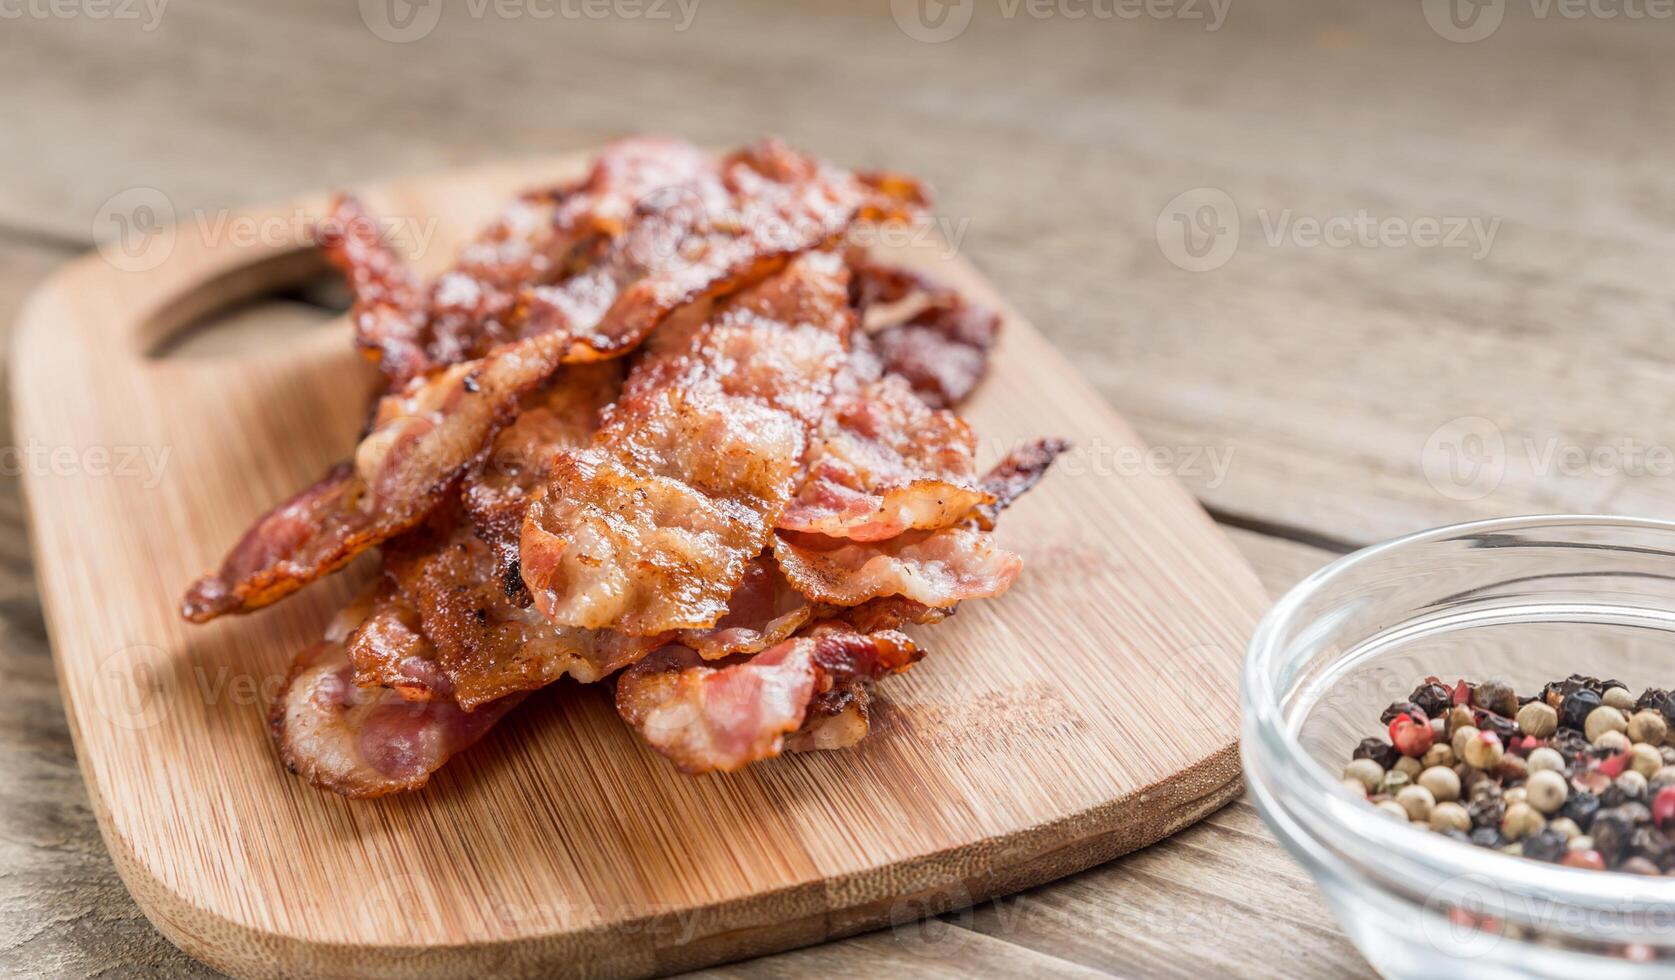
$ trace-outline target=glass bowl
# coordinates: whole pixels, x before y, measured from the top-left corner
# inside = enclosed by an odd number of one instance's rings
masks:
[[[1611,977],[1675,971],[1675,877],[1649,877],[1555,866],[1479,848],[1392,819],[1341,787],[1341,773],[1360,738],[1384,733],[1379,714],[1391,702],[1402,701],[1429,674],[1445,682],[1502,678],[1522,696],[1573,673],[1620,679],[1637,695],[1646,686],[1675,686],[1675,522],[1596,516],[1537,516],[1483,521],[1430,530],[1371,547],[1342,558],[1296,585],[1266,616],[1251,641],[1242,679],[1243,765],[1254,804],[1280,841],[1309,871],[1349,937],[1379,972],[1391,978]]]

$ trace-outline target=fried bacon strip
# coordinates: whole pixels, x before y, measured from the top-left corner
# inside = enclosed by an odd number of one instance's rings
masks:
[[[516,324],[521,339],[495,348],[479,360],[454,364],[383,399],[371,432],[357,449],[355,469],[333,468],[325,479],[261,519],[234,548],[218,572],[195,582],[182,603],[183,616],[197,623],[266,605],[343,566],[357,554],[415,525],[428,514],[516,410],[520,399],[549,378],[563,363],[617,356],[632,350],[671,311],[694,300],[749,285],[802,251],[830,240],[860,217],[897,217],[905,205],[854,177],[768,141],[724,159],[713,176],[676,187],[700,189],[695,210],[686,192],[668,194],[673,203],[640,201],[592,263],[557,286],[518,301],[529,310]],[[454,338],[452,348],[479,350],[487,341]]]
[[[386,577],[391,587],[379,602],[381,615],[412,624],[431,643],[435,674],[415,685],[404,638],[394,631],[372,628],[382,620],[376,615],[349,637],[347,645],[358,684],[391,686],[413,699],[450,698],[465,710],[476,711],[515,692],[535,690],[568,675],[585,682],[596,681],[645,655],[662,643],[660,639],[631,637],[611,631],[554,627],[534,610],[509,600],[496,574],[496,557],[468,526],[461,525],[434,535],[415,532],[386,547]]]
[[[553,341],[546,338],[545,350],[515,345],[503,348],[481,361],[455,365],[426,380],[380,400],[369,434],[358,445],[353,464],[337,464],[322,480],[260,519],[233,548],[218,571],[193,583],[182,602],[183,617],[202,623],[229,612],[243,612],[264,606],[341,567],[363,551],[419,524],[447,495],[493,437],[515,415],[520,399],[558,367]]]
[[[423,372],[430,364],[421,342],[428,318],[425,293],[406,266],[382,238],[378,223],[357,199],[342,194],[334,199],[328,215],[315,229],[324,256],[344,275],[354,297],[351,313],[357,344],[390,377],[405,380]]]
[[[834,254],[818,252],[804,255],[782,272],[723,304],[709,318],[667,328],[635,368],[591,448],[558,456],[546,494],[528,508],[521,541],[522,575],[537,608],[558,626],[617,630],[636,636],[710,627],[723,617],[749,562],[766,547],[776,518],[792,493],[810,430],[817,426],[844,355],[852,315],[847,304],[847,272]]]
[[[870,733],[871,686],[858,678],[852,678],[815,697],[810,703],[802,726],[786,738],[784,748],[791,752],[834,751],[854,746]]]
[[[800,490],[777,522],[779,529],[863,542],[883,541],[909,530],[942,528],[961,520],[976,507],[993,501],[977,483],[975,468],[975,437],[966,423],[949,411],[930,408],[914,394],[906,380],[888,375],[878,381],[857,384],[834,400]]]
[[[518,542],[527,505],[544,484],[552,460],[559,451],[587,446],[603,412],[620,394],[622,373],[620,360],[569,366],[553,382],[524,397],[518,418],[496,436],[488,453],[465,475],[461,489],[461,501],[477,533],[492,549],[498,560],[498,575],[512,594],[523,592],[518,570]]]
[[[990,469],[982,478],[981,486],[993,499],[979,508],[974,516],[983,530],[992,530],[999,514],[1036,485],[1058,456],[1070,449],[1072,444],[1062,438],[1044,438],[1035,440],[1016,449]]]
[[[697,246],[660,203],[679,199],[673,189],[713,178],[718,166],[715,157],[683,141],[658,137],[634,137],[608,143],[578,186],[526,194],[505,217],[464,251],[456,267],[440,277],[433,292],[427,347],[432,364],[446,364],[481,356],[498,345],[559,327],[560,322],[526,323],[540,296],[554,296],[568,309],[589,305],[600,321],[607,321],[614,295],[600,283],[632,287],[640,274],[652,277],[673,273],[678,255],[659,269],[639,260],[645,242],[654,241],[678,250]]]
[[[625,670],[618,682],[616,698],[619,713],[649,744],[687,773],[734,770],[780,753],[787,737],[801,729],[816,698],[858,679],[871,680],[908,669],[922,654],[903,633],[887,630],[868,635],[833,627],[816,629],[812,635],[793,638],[739,662],[717,665],[702,660],[695,651],[678,645],[666,647]]]
[[[1021,557],[994,544],[987,533],[999,511],[1036,483],[1057,455],[1069,447],[1063,440],[1043,439],[1020,448],[996,465],[978,484],[985,499],[959,524],[930,531],[909,531],[883,541],[863,541],[781,529],[772,546],[784,575],[797,590],[817,602],[848,606],[895,595],[934,608],[950,608],[967,599],[992,597],[1006,591],[1021,569]]]
[[[956,290],[923,273],[900,266],[881,264],[861,259],[853,262],[852,292],[884,371],[904,378],[927,404],[937,408],[949,408],[961,404],[987,372],[989,355],[1000,330],[1001,318],[996,312],[970,302]]]
[[[805,595],[817,601],[848,607],[881,597],[900,596],[935,608],[948,608],[968,599],[987,598],[1001,594],[1012,584],[1022,567],[1021,557],[994,544],[988,535],[975,527],[962,525],[930,531],[911,531],[882,542],[864,542],[782,531],[774,541],[774,554],[788,580]]]
[[[496,577],[496,560],[489,547],[463,525],[451,529],[415,531],[386,547],[385,588],[374,598],[372,614],[348,637],[346,645],[358,685],[390,687],[409,699],[450,698],[469,712],[516,692],[538,689],[567,675],[583,682],[595,682],[668,643],[680,642],[712,659],[761,649],[787,638],[815,614],[816,607],[787,584],[767,554],[752,562],[730,601],[729,613],[712,629],[670,632],[650,637],[630,637],[614,631],[553,626],[535,610],[519,605],[505,594]],[[866,621],[894,625],[918,615],[910,608],[904,613],[876,611]]]
[[[393,689],[356,687],[343,640],[373,610],[371,592],[334,618],[323,640],[305,649],[298,655],[269,717],[274,742],[286,767],[319,787],[350,797],[365,798],[420,788],[452,756],[469,747],[522,699],[518,695],[466,712],[447,699],[409,701]]]

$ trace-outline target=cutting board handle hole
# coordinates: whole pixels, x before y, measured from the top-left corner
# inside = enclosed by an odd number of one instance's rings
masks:
[[[248,354],[261,349],[297,343],[300,338],[333,322],[348,310],[350,298],[345,285],[313,248],[277,253],[229,270],[187,289],[149,320],[140,333],[145,357],[152,359],[204,359]]]

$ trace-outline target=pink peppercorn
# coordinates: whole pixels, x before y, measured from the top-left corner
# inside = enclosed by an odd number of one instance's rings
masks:
[[[1417,722],[1410,715],[1402,714],[1391,720],[1389,727],[1390,740],[1402,755],[1415,758],[1423,756],[1434,742],[1434,734],[1430,724]]]
[[[1660,828],[1664,828],[1675,820],[1675,786],[1666,786],[1657,792],[1652,803],[1652,814],[1654,823]]]
[[[1564,866],[1592,870],[1605,870],[1605,863],[1599,851],[1595,850],[1585,850],[1581,851],[1572,851],[1566,854],[1560,863]]]
[[[1599,770],[1614,779],[1622,774],[1629,764],[1630,752],[1621,752],[1601,760],[1598,767]]]

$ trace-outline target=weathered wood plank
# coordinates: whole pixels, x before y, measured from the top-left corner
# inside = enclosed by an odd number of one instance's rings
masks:
[[[1670,21],[1536,19],[1515,3],[1495,38],[1469,46],[1442,41],[1412,5],[1318,0],[1232,9],[1218,31],[1186,20],[1006,19],[988,2],[958,39],[931,45],[911,40],[877,7],[704,2],[686,31],[667,21],[503,18],[450,11],[424,40],[399,45],[374,38],[351,5],[171,3],[156,31],[91,20],[16,21],[0,40],[0,72],[27,93],[1,152],[0,223],[81,241],[107,197],[133,186],[161,187],[181,216],[213,229],[216,209],[314,187],[580,145],[624,129],[665,129],[724,144],[773,130],[846,161],[886,162],[933,178],[961,243],[1157,445],[1180,449],[1182,476],[1206,501],[1227,512],[1364,542],[1443,521],[1511,512],[1601,509],[1674,514],[1675,451],[1658,419],[1671,401],[1661,325],[1675,306],[1675,242],[1663,231],[1675,202],[1663,179],[1664,129],[1644,124],[1675,97]],[[1226,266],[1198,273],[1171,266],[1155,239],[1160,216],[1177,193],[1202,186],[1224,189],[1239,210],[1240,245]],[[1467,230],[1458,247],[1310,244],[1296,221],[1355,218],[1495,223],[1493,238]],[[1445,477],[1449,447],[1474,455],[1473,434],[1490,423],[1489,468],[1503,472],[1496,492],[1477,499]],[[1662,467],[1639,476],[1634,462],[1568,466],[1565,460],[1626,450]],[[1206,449],[1232,457],[1224,473],[1183,459]],[[1497,107],[1485,122],[1478,95]]]
[[[785,980],[815,976],[909,976],[955,980],[977,976],[1014,976],[1084,978],[1104,976],[1101,971],[962,927],[960,914],[956,914],[852,938],[685,975],[689,978],[735,978],[739,980]]]

